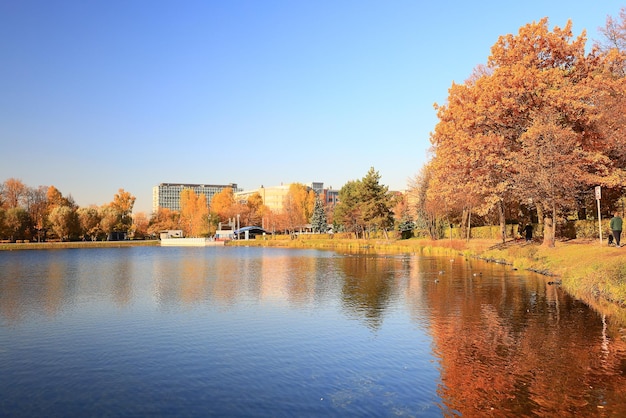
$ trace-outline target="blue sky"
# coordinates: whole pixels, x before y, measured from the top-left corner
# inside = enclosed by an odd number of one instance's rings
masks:
[[[289,183],[318,181],[338,189],[348,181],[362,178],[372,166],[381,174],[381,183],[402,191],[428,158],[429,136],[437,121],[432,103],[444,103],[452,81],[463,82],[477,65],[485,62],[498,36],[517,32],[521,25],[547,17],[551,26],[563,26],[571,18],[575,36],[586,30],[589,45],[598,37],[597,28],[604,25],[607,15],[618,16],[622,4],[617,1],[438,1],[183,1],[58,1],[0,0],[0,182],[14,176],[30,186],[53,185],[82,206],[109,203],[120,187],[137,196],[135,211],[151,212],[151,187],[162,182],[225,184],[233,182],[245,189]]]

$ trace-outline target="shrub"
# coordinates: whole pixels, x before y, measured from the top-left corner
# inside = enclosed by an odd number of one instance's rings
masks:
[[[569,221],[557,224],[557,237],[572,239],[576,238],[577,234],[575,225],[575,221]]]
[[[576,238],[599,238],[598,229],[598,220],[579,220],[574,222],[574,226],[575,234]],[[610,221],[608,219],[602,221],[602,230],[605,237],[610,233],[609,224]]]

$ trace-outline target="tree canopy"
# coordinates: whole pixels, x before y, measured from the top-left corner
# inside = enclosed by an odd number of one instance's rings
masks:
[[[539,209],[556,225],[557,214],[574,209],[579,194],[595,186],[618,187],[625,179],[623,161],[612,157],[614,146],[625,149],[624,138],[614,135],[602,122],[605,109],[616,105],[623,109],[623,77],[619,77],[611,68],[619,58],[622,62],[625,57],[612,55],[611,64],[597,50],[585,55],[585,34],[573,38],[570,21],[564,28],[556,27],[550,32],[547,18],[521,27],[517,35],[501,36],[493,47],[486,67],[481,67],[463,84],[452,84],[447,103],[441,106],[436,105],[439,121],[431,137],[433,156],[430,166],[432,173],[430,195],[436,194],[456,210],[471,208],[481,215],[494,210],[498,212],[504,240],[505,203],[512,201],[524,202]],[[623,124],[624,114],[613,114],[615,124]]]
[[[366,175],[360,180],[347,182],[339,192],[339,202],[335,208],[334,218],[336,223],[342,226],[345,231],[354,233],[357,237],[366,236],[375,231],[380,231],[388,238],[387,232],[393,225],[393,213],[394,199],[390,194],[387,186],[380,184],[380,175],[372,166]]]
[[[218,220],[218,222],[226,222],[235,215],[233,208],[235,205],[234,193],[232,187],[227,187],[222,190],[214,195],[211,200],[210,205],[210,211]]]
[[[180,192],[180,224],[186,237],[197,237],[208,234],[208,230],[209,210],[206,201],[206,197],[203,193],[198,195],[192,190],[194,189],[186,188]]]

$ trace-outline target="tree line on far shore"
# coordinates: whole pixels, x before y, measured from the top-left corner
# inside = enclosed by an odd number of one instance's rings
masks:
[[[13,242],[21,240],[42,242],[51,239],[64,241],[81,239],[90,240],[117,239],[130,231],[132,227],[139,219],[133,219],[132,213],[135,197],[121,188],[114,196],[111,202],[102,206],[78,207],[71,195],[65,196],[54,186],[28,187],[20,179],[10,178],[0,184],[0,239]]]
[[[197,195],[190,189],[181,191],[180,211],[161,209],[153,215],[148,226],[148,233],[153,234],[163,230],[182,229],[186,236],[213,236],[220,226],[225,229],[248,226],[259,226],[272,233],[291,234],[302,231],[309,231],[314,233],[341,232],[350,233],[357,237],[365,237],[374,234],[385,236],[398,225],[393,214],[402,206],[403,196],[389,191],[387,186],[380,184],[380,174],[372,167],[362,179],[347,182],[339,192],[339,204],[326,203],[311,187],[298,183],[292,183],[284,199],[281,211],[273,211],[264,204],[263,199],[259,193],[255,193],[242,202],[236,199],[232,188],[226,188],[213,196],[207,208],[204,195]]]
[[[242,201],[236,201],[232,188],[226,188],[212,197],[208,206],[204,194],[197,194],[191,189],[185,189],[180,193],[180,211],[163,208],[149,216],[142,212],[133,214],[135,196],[121,188],[111,202],[100,206],[78,207],[71,195],[65,196],[54,186],[29,187],[19,179],[9,178],[0,184],[0,240],[14,241],[85,240],[132,239],[156,238],[162,230],[182,230],[186,237],[211,237],[219,228],[228,229],[249,226],[261,226],[271,233],[290,234],[302,231],[310,231],[315,233],[342,232],[353,234],[357,237],[385,236],[399,225],[394,216],[394,211],[406,212],[402,195],[389,192],[388,187],[380,184],[380,174],[372,167],[362,179],[349,182],[339,191],[339,204],[327,204],[309,187],[299,183],[293,183],[284,199],[282,210],[275,212],[264,205],[262,197],[257,193]]]

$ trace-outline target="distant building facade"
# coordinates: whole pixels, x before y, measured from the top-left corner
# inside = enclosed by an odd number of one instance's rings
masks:
[[[226,188],[232,188],[235,193],[240,191],[235,183],[224,185],[194,184],[176,183],[163,183],[153,187],[153,203],[152,207],[155,214],[159,209],[166,208],[171,210],[180,211],[180,194],[185,189],[192,189],[196,195],[202,194],[206,196],[207,206],[209,206],[213,196]]]
[[[289,192],[290,187],[293,183],[283,184],[278,186],[266,187],[262,186],[257,189],[234,193],[235,200],[240,201],[247,201],[249,197],[257,193],[261,196],[264,205],[268,207],[272,212],[277,213],[281,212],[283,210],[285,198]],[[317,194],[325,205],[333,205],[338,203],[338,196],[339,192],[336,190],[324,188],[324,184],[320,182],[314,182],[305,185]]]
[[[321,197],[324,204],[328,206],[333,206],[339,203],[339,190],[335,190],[335,189],[330,188],[328,189],[324,189],[321,195],[319,196]]]
[[[291,183],[287,184],[282,184],[278,186],[266,187],[262,186],[257,189],[246,191],[241,191],[234,194],[235,200],[240,202],[247,201],[249,197],[257,193],[261,196],[264,205],[268,207],[273,212],[277,213],[282,210],[284,200],[288,193],[291,185]]]

